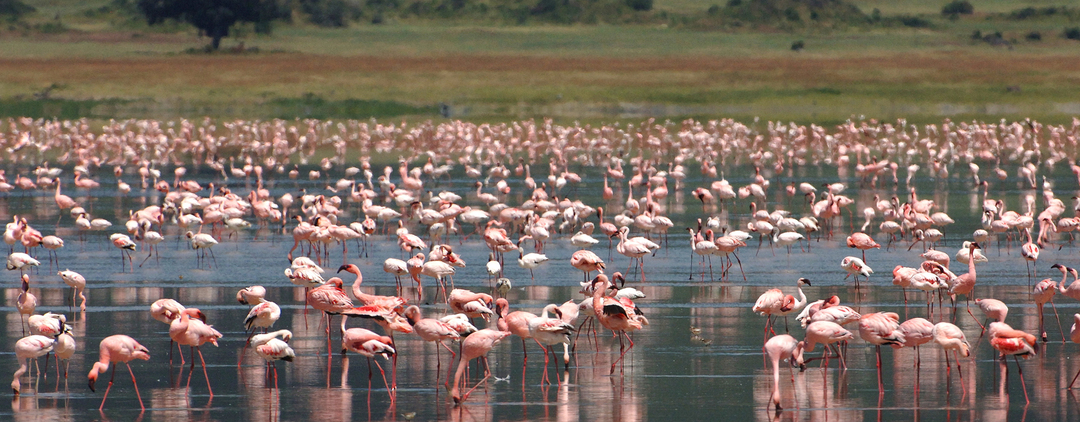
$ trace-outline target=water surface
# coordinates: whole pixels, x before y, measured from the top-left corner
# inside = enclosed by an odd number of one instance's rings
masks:
[[[116,332],[131,335],[151,350],[152,360],[132,363],[147,408],[142,420],[321,421],[380,420],[642,420],[680,415],[690,420],[773,419],[768,403],[772,372],[764,367],[761,349],[765,319],[749,310],[758,295],[775,286],[794,294],[795,279],[806,276],[814,285],[803,289],[811,301],[835,294],[862,312],[893,311],[905,318],[927,316],[922,292],[909,291],[906,307],[902,290],[891,285],[891,270],[895,265],[917,266],[922,246],[900,241],[895,250],[869,250],[866,261],[878,272],[858,292],[839,266],[841,258],[857,253],[841,244],[852,226],[847,211],[832,240],[813,238],[810,251],[757,248],[756,240],[739,252],[746,281],[735,266],[727,281],[711,280],[691,255],[685,229],[697,218],[719,213],[728,226],[746,226],[749,202],[741,201],[724,209],[705,209],[686,191],[710,181],[689,179],[689,187],[668,197],[668,214],[676,223],[665,248],[645,260],[646,283],[631,275],[628,283],[648,294],[638,302],[651,324],[632,336],[636,346],[613,376],[607,371],[619,352],[618,340],[600,331],[597,344],[582,334],[568,371],[552,363],[550,372],[563,380],[555,385],[541,385],[543,355],[534,343],[528,343],[528,364],[522,379],[522,341],[512,336],[490,354],[493,377],[461,406],[453,406],[445,390],[437,391],[451,362],[446,352],[411,335],[394,336],[399,350],[397,400],[392,402],[376,368],[370,380],[366,358],[334,353],[328,369],[325,338],[316,312],[303,315],[303,293],[282,276],[292,238],[278,229],[254,228],[221,240],[210,268],[197,269],[195,254],[180,240],[176,225],[167,224],[160,260],[137,253],[134,272],[122,272],[119,253],[108,241],[108,234],[121,231],[129,210],[160,202],[160,193],[135,189],[129,197],[117,197],[111,175],[100,174],[103,188],[88,192],[65,188],[96,216],[112,220],[114,230],[88,233],[81,242],[69,215],[58,217],[51,193],[9,193],[0,198],[0,221],[23,215],[44,234],[56,233],[68,243],[59,253],[59,268],[77,270],[88,279],[88,311],[70,314],[66,287],[46,263],[32,275],[33,290],[42,305],[37,311],[67,312],[79,346],[67,379],[56,377],[53,364],[36,386],[23,379],[24,393],[0,412],[0,418],[37,421],[132,420],[141,415],[126,369],[121,365],[103,414],[97,411],[107,379],[99,380],[97,394],[87,389],[86,378],[101,339]],[[910,420],[918,418],[976,420],[1069,420],[1080,416],[1076,397],[1065,388],[1080,366],[1071,362],[1078,346],[1062,342],[1062,331],[1047,308],[1049,342],[1036,359],[1021,362],[1032,405],[1027,405],[1011,358],[1007,378],[975,319],[967,315],[961,301],[956,320],[976,349],[962,364],[964,389],[955,370],[947,377],[944,354],[932,344],[922,348],[922,371],[913,371],[913,350],[883,350],[884,395],[877,392],[874,349],[858,338],[848,347],[848,370],[822,369],[815,363],[792,379],[782,372],[783,420]],[[276,327],[293,330],[297,360],[277,365],[280,390],[269,388],[261,361],[249,350],[239,371],[236,366],[244,340],[242,321],[249,308],[233,300],[238,288],[261,284],[284,311]],[[214,394],[211,398],[200,370],[169,363],[167,326],[149,318],[149,304],[164,296],[201,309],[225,336],[218,347],[203,347]],[[509,296],[514,308],[537,313],[546,304],[581,298],[577,291],[582,274],[568,265],[573,250],[566,235],[549,243],[544,252],[552,259],[530,275],[508,253],[505,272],[515,285]],[[1002,244],[986,245],[990,263],[980,265],[976,296],[1001,299],[1011,306],[1008,321],[1017,328],[1036,333],[1038,319],[1029,294],[1027,270],[1015,244],[1009,249]],[[921,195],[932,198],[958,222],[944,229],[950,255],[977,227],[981,196],[970,188],[970,180],[955,178],[945,183],[917,179]],[[364,270],[364,286],[378,294],[394,294],[395,279],[380,269],[386,257],[407,258],[392,238],[373,236],[364,257],[351,244],[347,260]],[[838,179],[834,168],[801,168],[771,180],[776,187],[791,181],[848,182],[855,216],[875,195],[905,194],[904,186],[857,190],[857,180]],[[6,329],[0,332],[0,373],[12,373],[18,367],[11,347],[22,334],[15,306],[18,272],[4,272]],[[486,248],[475,235],[463,244],[449,240],[469,264],[453,278],[457,287],[487,291]],[[1046,247],[1037,265],[1038,276],[1061,277],[1051,263],[1080,266],[1074,245]],[[992,191],[1012,209],[1019,208],[1021,194],[1038,194],[1008,180]],[[598,206],[600,180],[589,176],[570,196]],[[437,302],[432,280],[425,277],[426,302],[420,304],[427,316],[444,315],[448,307]],[[1075,178],[1063,171],[1050,179],[1059,198],[1077,195]],[[805,212],[803,202],[773,187],[769,206]],[[273,197],[305,187],[316,192],[327,183],[282,181],[270,185]],[[608,250],[604,239],[594,251],[609,262],[609,271],[627,271],[628,259]],[[472,183],[461,176],[432,190],[453,190],[474,204]],[[1067,334],[1078,303],[1057,295],[1062,330]],[[729,169],[727,175],[735,187],[749,182],[749,169]],[[341,248],[334,248],[325,268],[336,269],[342,262]],[[354,221],[360,210],[349,203],[341,220]],[[612,214],[621,208],[625,187],[607,207]],[[350,325],[382,331],[369,321],[353,320]],[[230,180],[233,191],[246,194],[244,181]],[[521,203],[518,180],[509,203]],[[473,363],[470,385],[483,373]],[[214,174],[200,174],[201,183],[214,181]],[[792,321],[791,334],[801,338],[801,329]],[[713,259],[715,277],[720,278],[719,259]],[[967,270],[954,263],[957,274]]]

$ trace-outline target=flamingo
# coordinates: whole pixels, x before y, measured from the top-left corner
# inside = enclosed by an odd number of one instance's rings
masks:
[[[973,259],[968,262],[968,272],[949,281],[950,287],[948,292],[952,295],[964,294],[967,302],[967,311],[984,330],[985,328],[975,315],[970,311],[970,303],[973,289],[977,280],[977,275],[975,269],[975,264],[977,260]],[[969,252],[980,247],[977,242],[972,242],[969,246]],[[974,255],[973,251],[971,254]],[[955,307],[954,312],[955,315]]]
[[[131,262],[131,271],[134,272],[133,261],[130,255],[130,251],[135,251],[136,247],[136,243],[128,236],[120,233],[115,233],[110,236],[110,240],[114,247],[118,248],[121,252],[122,260],[122,268],[123,270],[125,260]]]
[[[858,277],[861,275],[867,279],[868,282],[869,275],[873,273],[873,270],[860,259],[856,257],[849,256],[844,258],[841,263],[841,267],[849,274],[845,276],[845,280],[850,276],[854,276],[855,283],[857,289],[859,288]]]
[[[1027,231],[1028,242],[1022,245],[1021,250],[1021,256],[1025,259],[1025,263],[1028,270],[1028,286],[1030,289],[1032,277],[1037,277],[1037,262],[1040,252],[1041,247],[1037,244],[1032,242],[1030,230]]]
[[[610,281],[607,276],[601,273],[592,280],[593,293],[592,300],[593,311],[601,325],[620,336],[620,345],[621,352],[620,357],[613,362],[609,373],[613,374],[616,366],[635,345],[627,333],[641,329],[648,323],[634,304],[628,299],[617,300],[603,295],[605,291],[614,286]],[[629,346],[623,349],[623,337],[629,342]]]
[[[935,324],[931,334],[935,342],[941,346],[946,355],[946,364],[947,372],[951,372],[951,366],[948,360],[948,352],[953,351],[957,365],[958,373],[961,380],[961,385],[966,395],[966,387],[963,380],[960,363],[960,357],[969,357],[971,348],[962,330],[954,324],[946,322],[940,322]]]
[[[493,314],[493,312],[490,307],[493,303],[493,299],[490,295],[482,293],[475,293],[471,291],[463,289],[453,289],[448,296],[447,302],[454,313],[461,313],[466,315],[470,318],[482,318],[487,322]]]
[[[95,363],[88,376],[90,391],[95,391],[95,384],[101,372],[109,369],[110,364],[119,363],[125,363],[129,371],[142,410],[145,410],[133,372],[130,367],[129,362],[135,359],[150,360],[148,349],[143,346],[129,336],[118,334],[107,337],[100,342],[99,349],[99,361]],[[115,376],[115,367],[113,367],[108,386],[98,411],[102,410]]]
[[[269,367],[273,366],[274,371],[275,389],[277,386],[277,374],[275,361],[279,360],[283,360],[287,362],[292,362],[295,357],[295,352],[288,344],[292,336],[292,332],[288,330],[279,330],[274,332],[252,336],[250,341],[257,354],[265,360],[267,365],[267,373],[269,373]],[[282,339],[278,339],[279,335]]]
[[[562,313],[557,304],[549,304],[544,307],[541,315],[528,321],[527,326],[529,333],[536,343],[540,345],[545,354],[544,374],[544,378],[547,378],[547,367],[549,362],[548,353],[550,346],[557,344],[567,345],[571,341],[570,336],[575,330],[573,325],[562,320]],[[556,318],[551,318],[548,314],[552,312],[556,313]],[[551,381],[542,379],[542,383],[546,381],[549,383]],[[568,365],[568,361],[563,363]],[[555,355],[553,350],[551,354]],[[561,382],[561,378],[557,378]]]
[[[66,325],[66,317],[62,314],[55,314],[48,312],[43,315],[33,315],[28,318],[28,324],[31,334],[42,335],[54,338],[63,332]]]
[[[206,320],[205,316],[199,309],[193,308],[186,308],[181,304],[173,299],[163,298],[151,303],[150,310],[152,318],[168,325],[171,325],[172,320],[176,318],[178,313],[188,313],[190,317],[197,318],[205,322]],[[170,366],[172,363],[172,349],[173,341],[170,337],[170,344],[169,348],[170,356]],[[185,364],[182,349],[177,345],[182,360],[181,365]]]
[[[368,378],[370,383],[372,374],[370,370],[370,365],[372,358],[380,354],[384,359],[388,359],[397,353],[394,347],[392,338],[387,336],[381,336],[369,330],[362,328],[349,328],[343,333],[342,344],[342,354],[348,351],[360,354],[368,359],[369,365],[369,371]],[[391,400],[393,400],[393,390],[390,384],[386,382],[385,373],[376,359],[375,361],[376,365],[379,369],[386,386],[391,395]]]
[[[264,334],[280,319],[281,313],[280,307],[276,303],[264,300],[265,290],[262,286],[251,286],[238,291],[237,298],[238,302],[242,304],[254,304],[247,315],[244,320],[245,331],[250,333],[243,349],[242,349],[240,361],[238,361],[238,365],[242,362],[245,349],[250,343],[256,329],[262,328]]]
[[[573,253],[571,257],[570,264],[575,268],[584,272],[584,280],[588,280],[588,275],[594,271],[602,271],[605,267],[603,260],[599,258],[596,254],[588,250],[580,250]]]
[[[347,294],[342,288],[343,280],[337,277],[333,277],[323,285],[308,291],[306,295],[308,303],[314,308],[325,313],[327,322],[326,330],[327,342],[327,355],[330,356],[332,352],[330,342],[332,317],[355,307],[352,301]],[[343,317],[341,325],[344,333],[345,318]]]
[[[1047,278],[1035,284],[1032,295],[1033,299],[1036,303],[1039,316],[1039,331],[1043,342],[1047,342],[1047,337],[1044,324],[1044,316],[1043,311],[1044,305],[1048,302],[1052,305],[1059,327],[1059,331],[1062,331],[1062,339],[1064,343],[1064,333],[1061,329],[1060,319],[1053,301],[1053,297],[1057,292],[1057,283],[1051,279]],[[1051,268],[1055,268],[1061,270],[1063,277],[1061,283],[1065,283],[1068,273],[1065,267],[1055,263]]]
[[[194,233],[189,231],[184,234],[190,240],[192,249],[195,249],[197,253],[197,267],[201,268],[201,263],[204,258],[205,251],[209,251],[215,265],[216,265],[216,255],[215,257],[211,248],[219,242],[211,235],[203,233]]]
[[[643,264],[643,257],[651,252],[648,247],[640,243],[628,241],[627,236],[630,230],[628,226],[624,226],[617,231],[620,241],[616,246],[616,251],[621,254],[631,259],[631,265],[637,263],[640,267],[640,272],[643,282],[645,279]],[[631,271],[629,265],[627,271]]]
[[[43,236],[40,244],[48,251],[50,263],[55,261],[59,267],[59,260],[57,250],[64,247],[64,242],[62,238],[54,235]]]
[[[890,312],[877,312],[863,315],[859,322],[859,332],[862,339],[874,345],[876,350],[879,394],[879,396],[884,394],[884,387],[881,375],[881,345],[902,345],[904,342],[904,334],[899,328],[899,318],[898,314]]]
[[[537,253],[531,253],[525,254],[524,249],[519,246],[518,250],[519,254],[518,263],[521,268],[529,269],[532,279],[536,279],[533,270],[538,267],[543,263],[550,259],[545,254]]]
[[[1070,340],[1074,343],[1080,343],[1080,314],[1074,314],[1074,323],[1070,330]],[[1080,369],[1077,373],[1073,378],[1068,387],[1069,390],[1071,390],[1078,377],[1080,377]]]
[[[910,347],[914,348],[916,353],[914,366],[917,372],[921,370],[921,356],[919,347],[933,339],[933,334],[934,324],[923,318],[912,318],[905,321],[899,325],[898,329],[903,335],[903,342],[891,345],[893,348],[898,349],[904,347]],[[919,383],[916,382],[916,389]]]
[[[865,251],[869,249],[878,248],[879,250],[881,245],[876,242],[868,235],[862,232],[855,232],[846,239],[847,246],[850,248],[854,248],[859,249],[862,253],[862,260],[865,261]]]
[[[772,320],[773,316],[785,316],[801,310],[806,304],[807,300],[801,289],[802,285],[810,285],[809,280],[801,277],[797,282],[798,290],[800,297],[797,301],[793,296],[789,295],[785,296],[781,290],[776,288],[768,290],[759,297],[752,309],[755,313],[768,317],[765,329],[765,334],[766,338],[773,324]]]
[[[29,275],[23,274],[21,278],[22,280],[22,286],[19,294],[17,298],[16,307],[20,315],[20,320],[24,336],[26,333],[26,328],[29,324],[23,319],[24,315],[28,319],[35,311],[38,304],[37,297],[29,291]]]
[[[498,318],[496,327],[501,331],[509,332],[521,339],[523,350],[522,382],[524,386],[524,376],[527,363],[527,349],[526,340],[534,337],[531,329],[530,331],[530,322],[539,317],[532,313],[521,311],[509,312],[509,302],[504,298],[500,298],[495,301],[495,311]],[[545,349],[545,360],[547,360],[546,351]]]
[[[80,306],[80,311],[86,311],[86,297],[84,293],[84,290],[86,286],[86,279],[80,274],[74,271],[66,270],[57,272],[57,274],[61,277],[65,284],[72,288],[72,306],[74,306],[76,294],[81,299]]]
[[[65,362],[64,375],[65,380],[67,379],[70,360],[74,355],[77,347],[75,340],[71,333],[71,327],[65,324],[61,333],[56,338],[56,342],[54,348],[54,352],[57,362],[57,369],[59,369],[59,365],[61,360]]]
[[[397,292],[400,297],[401,294],[401,276],[408,275],[408,267],[406,261],[394,258],[387,258],[383,264],[383,269],[385,273],[394,274],[397,286]]]
[[[173,310],[174,317],[170,325],[169,334],[171,339],[180,345],[187,345],[192,349],[191,360],[191,369],[193,370],[195,364],[194,357],[195,352],[199,353],[200,362],[203,369],[207,384],[210,397],[214,397],[212,389],[206,368],[205,361],[201,353],[200,346],[208,342],[212,344],[216,347],[218,346],[217,340],[221,338],[222,334],[200,320],[196,319],[192,320],[187,312],[178,312]]]
[[[404,315],[412,327],[414,332],[425,342],[434,342],[449,352],[452,357],[452,362],[456,357],[456,353],[442,341],[459,341],[462,335],[449,323],[430,318],[423,318],[420,308],[414,305],[405,309]],[[438,382],[438,377],[441,372],[441,359],[438,355],[440,353],[437,346],[437,376],[436,385]],[[449,371],[446,380],[444,384],[449,388],[450,376]],[[463,316],[467,324],[467,317]],[[475,331],[475,327],[472,327],[472,331]]]
[[[1000,352],[1003,360],[1009,355],[1013,356],[1018,368],[1018,370],[1025,396],[1026,403],[1030,403],[1026,389],[1026,384],[1023,379],[1022,370],[1019,364],[1018,357],[1022,357],[1028,359],[1037,355],[1034,347],[1036,343],[1036,337],[1026,332],[1014,329],[1004,322],[992,322],[989,327],[991,346]]]
[[[787,334],[771,337],[766,343],[764,348],[765,352],[772,362],[773,372],[773,380],[772,401],[778,414],[782,409],[780,404],[779,379],[779,362],[784,359],[789,359],[792,366],[798,365],[802,368],[805,368],[802,355],[804,343]],[[793,389],[794,387],[794,377],[792,376]]]
[[[487,362],[486,356],[491,349],[500,341],[511,334],[510,332],[487,329],[482,329],[470,335],[462,342],[461,353],[453,384],[451,391],[451,395],[456,405],[460,404],[465,401],[472,392],[481,384],[487,381],[490,376],[490,372]],[[481,358],[484,363],[485,369],[485,376],[473,387],[463,394],[460,393],[459,387],[462,381],[461,378],[464,373],[467,366],[468,362],[476,358]]]
[[[376,306],[385,310],[397,312],[403,311],[407,303],[405,299],[397,296],[383,296],[364,293],[360,288],[363,281],[363,275],[359,268],[353,264],[348,264],[340,266],[337,272],[345,271],[356,275],[352,288],[353,294],[362,305],[369,306]]]
[[[41,263],[26,253],[16,252],[8,255],[6,266],[7,270],[19,270],[21,275],[25,274],[25,271],[30,267],[38,267]]]
[[[56,341],[54,338],[41,335],[32,335],[22,338],[17,341],[15,345],[15,353],[20,365],[14,376],[11,387],[16,397],[20,394],[21,388],[20,377],[27,372],[30,359],[36,359],[53,351]]]
[[[827,361],[830,354],[830,349],[829,345],[833,343],[850,340],[854,338],[853,334],[835,322],[820,320],[811,322],[806,328],[805,346],[802,352],[813,352],[817,343],[822,343],[825,350],[823,357],[827,365]],[[838,347],[837,351],[842,367],[846,368],[845,358]],[[815,313],[815,317],[823,313],[824,310]]]
[[[1009,310],[1007,306],[1000,300],[988,298],[978,298],[974,300],[989,320],[994,320],[1000,322],[1004,322]]]
[[[493,252],[489,254],[489,261],[485,265],[485,270],[489,277],[489,283],[491,278],[500,276],[502,273],[502,266],[500,262],[496,259]]]

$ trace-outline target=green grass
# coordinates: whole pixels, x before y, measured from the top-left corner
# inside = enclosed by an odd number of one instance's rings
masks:
[[[1062,39],[1059,34],[1065,26],[1078,26],[1060,17],[1020,21],[988,20],[980,13],[1055,5],[1051,2],[974,2],[977,14],[951,22],[937,15],[943,2],[858,2],[865,12],[877,6],[885,13],[924,14],[934,24],[930,29],[872,27],[841,32],[811,31],[804,33],[698,31],[660,26],[478,26],[443,24],[395,23],[331,30],[302,25],[278,25],[272,36],[257,36],[243,28],[223,43],[224,50],[243,43],[246,54],[193,54],[209,41],[181,26],[149,28],[128,22],[117,27],[85,16],[85,10],[109,3],[98,0],[83,5],[67,0],[34,3],[37,23],[58,15],[71,30],[64,33],[6,32],[0,55],[0,115],[123,117],[175,117],[186,116],[359,118],[408,116],[439,118],[439,104],[449,104],[454,117],[495,120],[552,116],[562,120],[632,118],[648,116],[787,120],[826,123],[861,115],[882,119],[907,118],[913,122],[938,121],[943,117],[988,119],[1033,117],[1053,122],[1068,122],[1079,107],[1075,92],[1080,91],[1080,42]],[[975,29],[985,34],[1001,31],[1010,48],[970,40]],[[696,0],[657,1],[657,9],[695,6]],[[1023,40],[1031,30],[1043,33],[1041,43]],[[804,40],[806,49],[797,53],[789,49],[794,40]],[[33,99],[48,86],[55,86],[48,99]],[[702,11],[713,3],[700,2]]]

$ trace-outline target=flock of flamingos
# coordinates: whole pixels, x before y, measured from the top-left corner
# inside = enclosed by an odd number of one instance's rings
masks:
[[[740,249],[754,238],[790,249],[808,247],[812,237],[858,249],[840,263],[858,289],[872,288],[866,250],[920,247],[926,262],[915,268],[896,266],[891,273],[894,286],[925,291],[926,316],[903,321],[892,311],[861,314],[835,297],[809,302],[801,289],[813,281],[800,277],[796,296],[774,288],[763,293],[751,310],[766,317],[762,349],[773,368],[772,406],[781,411],[781,361],[803,368],[810,360],[835,358],[846,368],[843,354],[855,334],[878,349],[878,387],[881,392],[881,346],[914,347],[934,342],[960,362],[972,347],[955,321],[971,310],[983,245],[1003,241],[1020,243],[1020,254],[1007,257],[1035,265],[1041,248],[1065,243],[1080,225],[1080,208],[1055,197],[1054,187],[1039,175],[1066,164],[1080,178],[1075,162],[1080,125],[1046,125],[1033,121],[916,125],[903,122],[851,122],[831,128],[769,122],[754,128],[731,120],[660,122],[595,127],[532,121],[481,125],[465,122],[396,124],[356,121],[116,121],[104,122],[12,119],[0,133],[5,170],[0,170],[0,202],[52,194],[60,221],[32,221],[12,215],[3,236],[10,249],[5,268],[19,274],[21,286],[15,307],[23,318],[25,335],[13,347],[20,364],[11,385],[17,396],[32,360],[53,354],[58,363],[77,353],[64,313],[37,314],[33,282],[51,276],[36,269],[72,242],[41,231],[73,223],[79,232],[106,231],[122,257],[121,269],[134,272],[148,262],[158,242],[179,237],[198,253],[197,267],[218,268],[213,247],[236,231],[256,225],[292,234],[285,277],[306,292],[304,306],[324,314],[328,353],[336,336],[344,349],[368,357],[398,358],[393,335],[414,334],[447,350],[459,363],[443,382],[456,404],[489,380],[489,370],[469,388],[468,362],[485,357],[496,343],[512,335],[539,344],[545,352],[545,378],[549,349],[562,344],[565,366],[574,339],[599,335],[590,320],[619,337],[620,351],[609,370],[612,374],[633,345],[632,332],[648,329],[648,320],[633,300],[642,297],[626,280],[647,284],[649,258],[657,248],[688,249],[700,278],[739,283]],[[539,314],[513,310],[505,295],[513,282],[503,276],[502,266],[565,266],[542,255],[546,243],[569,243],[578,248],[567,266],[583,272],[581,297],[545,307]],[[253,307],[243,323],[250,336],[244,347],[263,358],[276,383],[276,361],[295,358],[289,330],[271,331],[282,312],[260,285],[238,291],[237,300]],[[953,219],[910,187],[913,177],[947,182],[952,180],[982,191],[982,228],[972,233],[948,232]],[[360,249],[370,236],[392,236],[410,259],[387,258],[382,270],[399,277],[396,296],[381,296],[364,292],[364,268],[344,262],[351,242]],[[190,346],[206,369],[199,347],[222,338],[199,310],[165,298],[148,305],[150,316],[166,324],[177,347]],[[974,299],[989,320],[986,337],[1003,358],[1034,358],[1046,330],[1033,334],[1009,327],[1005,303],[989,298]],[[159,190],[162,202],[131,211],[128,221],[110,221],[92,216],[92,205],[75,200],[63,192],[103,192],[98,173],[113,174],[118,196],[136,196]],[[100,341],[100,359],[88,373],[89,388],[112,367],[101,404],[103,409],[118,364],[124,362],[135,384],[131,360],[148,360],[151,352],[127,335],[117,334]],[[494,282],[490,291],[476,292],[454,287],[453,274],[466,263],[452,244],[482,239],[490,249],[485,267]],[[1054,264],[1063,278],[1031,282],[1032,300],[1041,308],[1058,293],[1080,301],[1075,269]],[[689,192],[703,207],[691,227],[678,229],[666,213],[673,192]],[[800,165],[837,168],[844,183],[802,183],[779,176]],[[264,185],[286,179],[326,180],[326,189],[272,197]],[[72,288],[71,303],[86,310],[85,290],[95,287],[75,270],[57,273]],[[1019,210],[1008,210],[994,189],[1007,183],[1030,189]],[[433,301],[446,304],[447,316],[425,318],[419,307],[428,278],[435,284]],[[844,192],[878,187],[895,193],[858,209]],[[625,274],[610,271],[596,250],[607,247],[626,257],[636,266]],[[805,334],[775,334],[772,321],[796,314]],[[476,191],[464,198],[438,187],[453,178],[471,180]],[[946,234],[966,240],[954,257],[933,247]],[[606,208],[575,200],[580,189],[601,189]],[[383,332],[345,327],[348,317],[375,321]],[[730,184],[725,168],[756,168]],[[717,213],[737,206],[752,212],[724,219]],[[206,187],[188,176],[188,171],[216,181]],[[355,276],[350,293],[339,273]],[[386,386],[393,401],[396,382],[393,376]],[[343,265],[331,265],[340,245]],[[131,253],[148,252],[137,266]],[[1073,324],[1072,341],[1080,343],[1080,331]],[[668,239],[669,229],[690,234]],[[254,187],[238,193],[229,184]],[[825,353],[811,359],[819,342]],[[340,332],[331,321],[341,315]]]

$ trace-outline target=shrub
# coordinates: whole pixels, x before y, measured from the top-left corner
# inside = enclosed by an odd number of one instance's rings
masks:
[[[791,44],[791,50],[796,52],[800,51],[805,48],[805,45],[803,40],[797,40]]]
[[[973,13],[974,9],[971,3],[966,0],[955,0],[943,6],[941,11],[942,15],[955,15],[962,14],[969,15]]]
[[[799,13],[795,8],[789,6],[784,12],[785,18],[789,21],[797,21],[801,20]]]
[[[6,16],[13,21],[24,15],[35,11],[35,8],[18,0],[0,0],[0,16]]]
[[[653,7],[653,0],[626,0],[627,5],[633,9],[637,11],[650,11]]]
[[[1010,17],[1017,20],[1021,20],[1029,18],[1034,16],[1037,14],[1037,10],[1032,7],[1028,7],[1011,12]]]
[[[904,26],[915,28],[927,28],[931,26],[930,22],[927,20],[916,16],[906,15],[902,15],[898,18]]]
[[[1063,34],[1065,38],[1075,40],[1080,40],[1080,27],[1075,27],[1071,28],[1068,28],[1064,30]]]
[[[1041,41],[1042,37],[1041,38],[1041,33],[1037,31],[1033,31],[1028,33],[1025,37],[1026,40],[1031,41]]]

